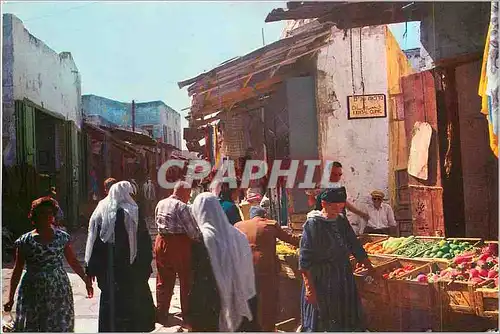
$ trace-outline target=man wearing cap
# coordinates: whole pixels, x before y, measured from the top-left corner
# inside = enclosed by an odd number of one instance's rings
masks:
[[[260,193],[251,188],[250,187],[247,191],[245,200],[240,203],[240,208],[242,215],[243,220],[247,220],[251,219],[250,216],[250,208],[254,206],[259,206],[262,199],[262,197]]]
[[[368,205],[366,210],[369,217],[369,220],[363,222],[367,225],[360,227],[360,233],[385,234],[390,234],[391,230],[392,229],[396,228],[396,223],[393,210],[390,205],[383,202],[385,196],[383,192],[379,190],[376,190],[371,193],[371,197],[372,201]]]
[[[307,220],[303,227],[303,232],[300,244],[299,269],[302,273],[303,281],[301,309],[301,322],[304,332],[340,332],[363,331],[361,305],[349,258],[352,254],[359,263],[363,264],[370,274],[373,275],[373,268],[366,253],[343,212],[345,206],[347,195],[344,187],[324,191],[321,195],[322,210],[309,212]]]
[[[258,295],[258,322],[264,332],[275,332],[276,315],[278,311],[277,302],[278,298],[279,268],[279,264],[276,253],[276,238],[277,238],[292,245],[298,247],[300,238],[287,233],[280,227],[276,221],[267,220],[267,213],[265,209],[259,206],[252,206],[250,209],[250,220],[248,220],[236,223],[235,226],[246,235],[252,250],[255,273],[256,286]]]

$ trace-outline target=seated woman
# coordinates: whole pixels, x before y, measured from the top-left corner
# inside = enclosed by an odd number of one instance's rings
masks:
[[[329,189],[320,194],[323,211],[311,211],[304,226],[300,247],[299,266],[303,276],[302,301],[301,300],[302,325],[303,331],[311,332],[336,331],[346,332],[363,330],[360,298],[359,298],[349,258],[352,253],[359,262],[364,264],[371,272],[373,268],[367,255],[343,213],[346,201],[346,194],[345,187],[334,189]]]
[[[203,243],[200,249],[193,253],[193,267],[194,273],[193,286],[190,298],[193,301],[189,310],[189,321],[192,326],[193,331],[258,331],[258,325],[256,325],[256,292],[252,253],[245,235],[230,224],[216,196],[210,193],[201,193],[195,200],[192,207],[193,216],[197,222],[203,237]],[[201,302],[210,301],[206,305]],[[197,267],[198,263],[204,265]],[[208,262],[210,267],[205,266]]]
[[[148,281],[151,272],[152,252],[151,240],[144,219],[139,219],[138,206],[131,196],[134,191],[132,184],[127,181],[122,181],[111,186],[108,196],[100,204],[90,219],[87,246],[89,252],[86,256],[87,261],[87,271],[90,276],[97,277],[98,285],[101,291],[99,314],[99,332],[149,332],[155,329],[155,309]]]

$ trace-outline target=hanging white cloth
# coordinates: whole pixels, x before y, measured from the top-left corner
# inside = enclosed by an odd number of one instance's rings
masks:
[[[85,261],[88,265],[92,254],[94,243],[98,236],[97,233],[99,226],[100,228],[99,238],[105,243],[109,242],[114,244],[114,232],[117,212],[120,207],[125,211],[125,227],[129,238],[130,256],[130,264],[134,262],[137,252],[137,238],[138,216],[138,207],[130,194],[134,194],[134,189],[131,183],[127,181],[122,181],[113,185],[110,189],[107,197],[99,202],[90,219],[89,224],[87,241],[85,255]]]
[[[206,247],[209,255],[211,264],[217,284],[221,301],[221,311],[219,319],[219,331],[236,331],[245,317],[252,321],[252,314],[248,302],[256,293],[252,253],[248,241],[244,234],[230,224],[221,206],[217,197],[210,193],[205,192],[197,196],[192,207],[192,213],[199,226]]]
[[[429,149],[433,131],[431,126],[429,123],[416,121],[412,131],[412,137],[411,142],[410,153],[408,161],[408,174],[422,180],[428,180],[428,165]]]

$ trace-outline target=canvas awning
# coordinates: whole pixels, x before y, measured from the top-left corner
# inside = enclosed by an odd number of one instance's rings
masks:
[[[286,10],[281,8],[273,9],[266,18],[265,22],[273,22],[285,20],[316,19],[321,23],[328,22],[334,24],[340,29],[345,29],[376,25],[381,25],[414,21],[420,21],[429,13],[432,3],[426,2],[370,2],[354,1],[352,2],[288,2]]]
[[[188,94],[193,97],[190,115],[192,122],[204,116],[223,110],[229,110],[239,103],[259,100],[265,98],[266,94],[273,93],[285,78],[280,76],[280,68],[294,63],[302,57],[313,54],[326,45],[331,34],[331,26],[327,23],[288,38],[282,39],[252,52],[242,57],[232,59],[209,71],[187,80],[178,83],[180,88],[188,86]]]

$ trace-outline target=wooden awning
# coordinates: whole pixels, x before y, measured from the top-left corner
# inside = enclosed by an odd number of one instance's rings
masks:
[[[355,1],[351,2],[287,2],[287,11],[281,8],[273,9],[266,18],[265,22],[273,22],[285,20],[316,19],[321,23],[329,22],[335,25],[340,29],[346,29],[366,26],[381,25],[414,21],[420,21],[429,13],[432,3],[426,2],[364,2]]]
[[[331,35],[331,25],[325,24],[288,38],[282,39],[252,52],[242,57],[232,59],[209,71],[187,80],[178,83],[180,88],[188,86],[188,94],[193,97],[190,115],[191,120],[223,110],[228,110],[234,107],[237,103],[258,99],[276,90],[284,79],[279,72],[280,68],[294,63],[303,56],[310,55],[316,52],[327,44]]]

